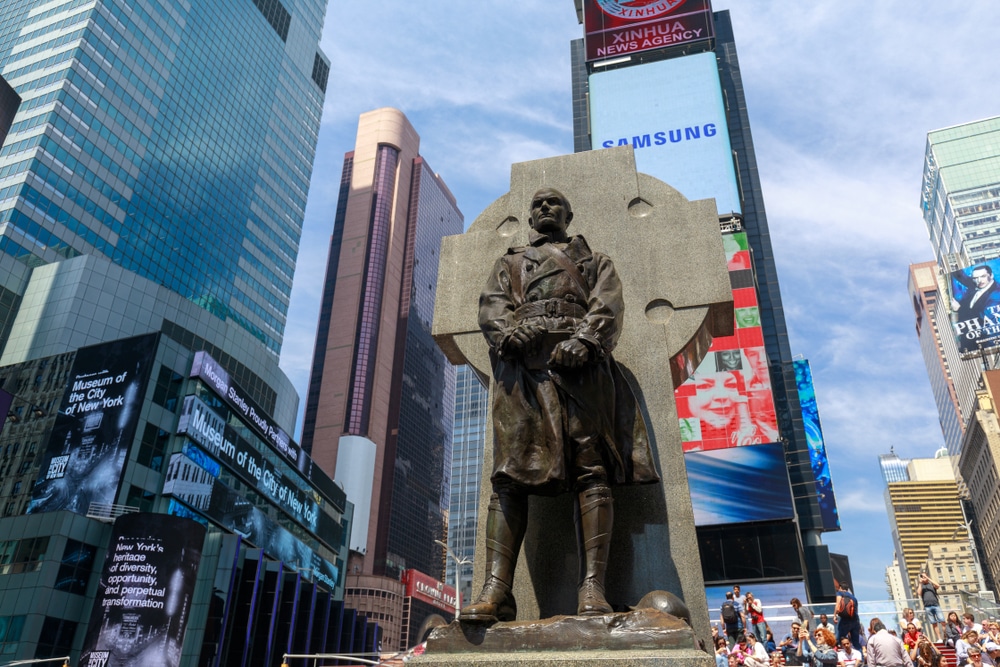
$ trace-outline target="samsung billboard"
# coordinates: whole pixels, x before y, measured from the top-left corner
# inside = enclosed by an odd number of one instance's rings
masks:
[[[597,149],[625,145],[633,145],[638,171],[652,175],[677,189],[689,200],[715,198],[719,214],[742,211],[717,64],[714,51],[595,73],[589,77],[589,89],[592,148]]]

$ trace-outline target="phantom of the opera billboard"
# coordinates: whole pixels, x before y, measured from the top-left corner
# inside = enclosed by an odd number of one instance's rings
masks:
[[[586,61],[592,61],[616,58],[636,53],[708,40],[713,36],[712,10],[709,0],[583,0],[584,16]]]
[[[27,514],[64,510],[86,514],[92,504],[114,504],[125,462],[135,434],[157,346],[158,334],[147,335],[81,348],[77,353],[41,465],[40,475],[33,488]]]
[[[951,298],[950,302],[952,322],[960,353],[963,358],[970,358],[985,350],[1000,346],[1000,286],[996,281],[1000,274],[1000,259],[993,259],[950,273]]]
[[[633,146],[637,170],[666,182],[690,200],[715,198],[719,215],[742,211],[716,56],[711,52],[593,73],[589,78],[589,93],[592,149],[598,149],[626,145]]]
[[[675,391],[684,452],[701,451],[775,442],[779,439],[768,365],[745,231],[723,236],[733,290],[735,335],[713,339],[709,352],[690,378]]]
[[[192,613],[192,601],[206,529],[194,521],[167,515],[142,513],[121,516],[115,522],[79,664],[85,667],[144,667],[150,665],[173,667],[179,665],[185,632]]]

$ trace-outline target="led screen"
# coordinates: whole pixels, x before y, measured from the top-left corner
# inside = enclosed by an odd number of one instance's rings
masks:
[[[87,514],[91,504],[114,504],[124,464],[134,437],[157,345],[158,334],[149,334],[79,349],[75,358],[63,397],[42,462],[40,475],[33,488],[27,514],[63,510]]]
[[[727,450],[687,453],[685,460],[696,526],[703,526],[794,518],[793,501],[785,464],[783,447],[779,442]]]
[[[276,522],[250,500],[216,479],[220,467],[216,464],[203,469],[199,463],[203,458],[197,456],[193,459],[186,453],[172,454],[168,464],[162,493],[183,503],[202,516],[239,535],[249,543],[263,549],[269,556],[300,568],[312,569],[315,577],[328,585],[332,589],[337,586],[338,568],[321,557],[306,544]],[[191,511],[172,503],[170,513],[185,516]]]
[[[993,348],[1000,345],[1000,285],[996,280],[1000,275],[1000,259],[985,261],[950,274],[951,292],[950,308],[952,315],[952,324],[961,354],[966,357],[978,354],[980,350]]]
[[[713,36],[711,9],[709,0],[584,0],[585,47],[588,61],[620,57],[628,54],[686,44],[709,39]]]
[[[812,470],[816,481],[816,487],[824,530],[831,531],[840,529],[840,521],[821,426],[809,362],[803,359],[793,361],[798,393],[809,450]]]
[[[638,171],[652,175],[674,187],[690,200],[714,198],[720,214],[742,212],[715,53],[710,52],[595,73],[589,78],[592,148],[596,149],[625,145],[633,145]]]
[[[182,518],[159,514],[130,514],[116,520],[105,561],[79,665],[98,667],[137,667],[149,665],[172,667],[179,665],[187,625],[191,616],[192,602],[206,529],[198,523]]]
[[[741,585],[741,597],[753,592],[754,598],[761,601],[765,618],[775,638],[779,642],[791,630],[791,621],[798,618],[789,603],[792,598],[797,598],[804,604],[809,604],[803,580],[768,583],[756,583],[734,582]],[[706,586],[706,594],[711,622],[721,628],[721,608],[726,592],[732,590],[732,586]]]
[[[756,291],[753,285],[752,272],[744,268],[749,266],[746,233],[740,232],[723,236],[732,282],[741,284],[739,278],[751,286],[733,289],[735,335],[713,339],[708,354],[689,379],[675,391],[684,452],[711,450],[778,441],[778,433],[767,358],[764,347]]]

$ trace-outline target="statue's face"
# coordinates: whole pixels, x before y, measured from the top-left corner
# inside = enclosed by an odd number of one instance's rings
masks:
[[[534,195],[531,205],[531,226],[537,231],[541,233],[565,232],[571,217],[565,197],[556,190],[541,190]]]

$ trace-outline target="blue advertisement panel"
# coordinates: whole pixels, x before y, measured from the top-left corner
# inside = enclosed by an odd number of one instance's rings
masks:
[[[239,535],[252,545],[262,548],[269,556],[300,568],[311,569],[315,577],[333,589],[337,584],[339,570],[335,565],[322,558],[307,545],[268,516],[249,499],[224,484],[214,476],[220,471],[213,461],[206,467],[201,467],[207,457],[199,457],[196,452],[186,450],[184,454],[172,454],[168,464],[162,493],[183,503],[191,509],[171,502],[170,514],[194,518],[200,515]]]
[[[794,597],[806,604],[808,600],[804,581],[798,580],[782,582],[749,584],[742,582],[734,582],[742,585],[740,593],[742,597],[749,593],[753,593],[753,597],[761,602],[765,619],[777,642],[790,632],[792,620],[797,621],[797,615],[788,602]],[[705,590],[708,604],[710,619],[713,625],[721,627],[721,606],[725,599],[726,592],[732,590],[732,586],[707,586]]]
[[[191,615],[192,601],[206,531],[205,527],[187,519],[159,514],[132,514],[119,517],[115,522],[79,664],[88,667],[135,667],[152,665],[171,667],[179,665],[187,625]]]
[[[790,485],[785,464],[783,446],[779,443],[767,444],[684,454],[696,526],[704,526],[794,518],[794,508]]]
[[[793,360],[798,392],[809,449],[812,469],[814,474],[824,530],[830,531],[841,530],[840,522],[825,445],[822,432],[811,372],[808,360]]]
[[[77,353],[42,462],[40,475],[33,488],[27,514],[64,510],[86,515],[92,504],[109,505],[114,503],[129,450],[133,440],[153,363],[159,334],[155,333],[82,348]]]
[[[714,51],[607,71],[595,72],[589,79],[592,149],[633,145],[638,171],[652,175],[677,189],[689,200],[715,198],[719,213],[742,212],[717,63]]]
[[[996,281],[1000,271],[1000,259],[993,259],[950,273],[952,324],[961,355],[965,358],[974,356],[985,350],[1000,346],[1000,285]]]

